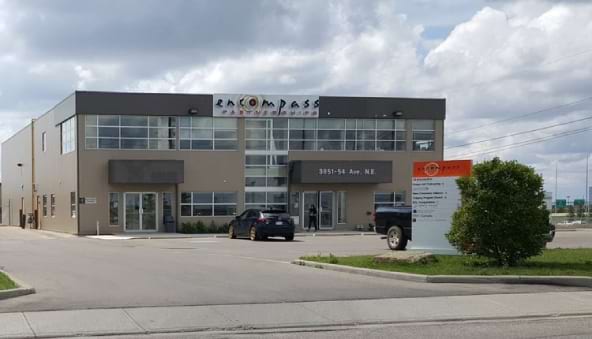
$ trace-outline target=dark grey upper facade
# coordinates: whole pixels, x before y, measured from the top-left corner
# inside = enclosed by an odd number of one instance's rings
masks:
[[[75,114],[83,114],[106,115],[104,114],[171,116],[213,116],[213,94],[178,94],[156,93],[133,93],[111,92],[77,91],[54,107],[56,124],[60,123]],[[329,96],[319,96],[319,118],[358,118],[391,119],[395,118],[408,119],[421,119],[444,120],[446,113],[445,99],[405,98]]]

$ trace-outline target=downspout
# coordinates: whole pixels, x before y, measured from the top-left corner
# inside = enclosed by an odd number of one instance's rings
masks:
[[[31,179],[31,212],[34,216],[35,202],[35,191],[37,190],[35,176],[35,123],[36,119],[32,119],[31,124],[31,174],[32,178]],[[33,223],[29,226],[32,227]]]

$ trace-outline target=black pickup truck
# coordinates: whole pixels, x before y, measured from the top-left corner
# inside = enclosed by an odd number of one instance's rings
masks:
[[[412,219],[412,207],[400,206],[398,207],[378,207],[373,215],[376,233],[386,235],[388,245],[391,250],[404,250],[411,239]]]
[[[401,206],[399,207],[378,207],[373,215],[376,233],[386,235],[388,247],[392,250],[405,250],[407,244],[412,238],[412,207]],[[546,235],[547,242],[553,241],[555,234],[555,225],[549,223],[549,231]]]

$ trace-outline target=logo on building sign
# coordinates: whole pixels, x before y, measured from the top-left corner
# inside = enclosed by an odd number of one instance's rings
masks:
[[[430,162],[424,166],[424,172],[426,176],[431,177],[435,176],[439,173],[440,169],[440,167],[438,163],[434,162]]]
[[[229,94],[213,94],[213,115],[220,117],[262,117],[309,118],[317,118],[319,114],[320,101],[318,96],[289,96],[267,95],[251,95]]]

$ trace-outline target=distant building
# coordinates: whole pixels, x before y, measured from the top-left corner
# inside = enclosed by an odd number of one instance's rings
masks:
[[[552,210],[553,206],[553,193],[548,191],[545,191],[544,194],[544,202],[546,207],[549,211]]]

